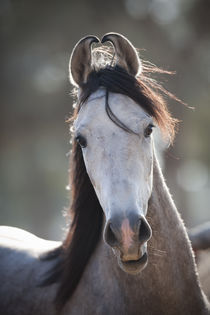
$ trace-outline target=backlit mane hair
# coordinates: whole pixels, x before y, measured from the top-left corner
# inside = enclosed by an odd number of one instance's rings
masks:
[[[177,124],[177,119],[173,118],[168,110],[164,97],[164,95],[179,102],[184,103],[167,90],[150,76],[155,73],[162,74],[174,74],[172,72],[161,69],[148,62],[142,62],[142,72],[137,78],[130,74],[124,69],[118,65],[110,47],[99,48],[95,48],[92,53],[93,64],[93,68],[86,81],[81,88],[80,95],[77,99],[77,107],[71,120],[75,119],[81,107],[92,93],[96,92],[99,87],[105,87],[108,92],[124,94],[132,99],[140,106],[151,116],[155,119],[162,132],[163,136],[168,138],[172,143],[174,138]],[[109,117],[117,123],[121,128],[124,124],[116,117],[107,103],[106,106],[106,110]],[[78,96],[78,92],[76,88],[76,93]]]
[[[42,257],[43,262],[53,260],[54,262],[53,266],[46,275],[41,285],[46,286],[58,282],[58,288],[55,302],[58,309],[61,309],[73,294],[82,276],[86,266],[98,243],[102,236],[103,216],[103,211],[100,205],[93,187],[87,173],[83,158],[81,149],[73,137],[73,143],[70,168],[71,205],[69,211],[69,215],[71,219],[71,225],[62,246]],[[116,64],[112,65],[112,56],[108,50],[99,48],[96,52],[94,59],[95,65],[89,75],[86,82],[81,88],[76,102],[77,104],[71,121],[76,118],[82,105],[87,101],[89,96],[101,87],[106,88],[106,100],[105,105],[108,116],[120,127],[131,133],[129,126],[125,126],[112,112],[108,101],[108,92],[120,93],[129,97],[145,110],[150,115],[154,118],[165,136],[173,140],[175,130],[176,120],[172,118],[168,110],[162,95],[163,94],[179,101],[176,97],[171,94],[149,76],[152,73],[170,73],[149,64],[143,65],[143,71],[138,78],[131,75],[125,70]],[[108,65],[106,63],[101,65],[100,60],[110,61]]]

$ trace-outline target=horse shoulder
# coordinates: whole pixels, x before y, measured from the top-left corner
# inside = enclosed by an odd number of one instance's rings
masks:
[[[54,314],[54,312],[51,308],[52,306],[52,302],[55,292],[55,284],[47,289],[39,286],[42,276],[50,267],[51,261],[43,261],[39,258],[48,251],[60,246],[60,242],[49,241],[39,238],[29,232],[13,227],[2,226],[0,229],[0,276],[1,280],[0,293],[0,308],[4,315],[11,314],[15,315],[34,314]]]

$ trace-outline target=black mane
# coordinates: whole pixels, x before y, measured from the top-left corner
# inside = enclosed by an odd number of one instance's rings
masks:
[[[61,248],[49,253],[43,258],[43,262],[49,260],[55,260],[54,267],[48,272],[42,284],[44,286],[58,282],[59,284],[55,302],[58,308],[61,309],[74,292],[82,276],[86,266],[98,243],[101,238],[103,221],[103,211],[97,198],[93,187],[86,171],[81,149],[73,138],[73,147],[70,167],[71,169],[71,176],[70,180],[71,188],[71,197],[72,203],[69,211],[72,219],[71,227]],[[157,90],[162,90],[158,84],[154,84],[154,81],[150,81],[142,74],[138,79],[131,75],[119,66],[115,65],[92,71],[89,75],[86,83],[81,88],[81,92],[80,97],[77,101],[77,106],[74,113],[73,119],[76,117],[82,105],[87,101],[88,97],[100,87],[106,88],[107,96],[109,91],[126,95],[132,99],[155,119],[162,130],[173,136],[175,120],[171,117],[163,100]],[[107,101],[106,104],[106,110],[109,117],[120,127],[129,131],[131,130],[121,122],[112,112]],[[152,84],[145,84],[149,82],[153,82]],[[151,85],[153,85],[153,90],[151,89]]]

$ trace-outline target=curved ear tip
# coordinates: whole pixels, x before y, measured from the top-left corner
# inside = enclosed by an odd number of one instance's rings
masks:
[[[107,42],[106,41],[110,40],[110,37],[114,36],[115,37],[125,37],[121,34],[113,32],[108,32],[110,33],[106,33],[103,37],[102,36],[101,43]]]
[[[137,51],[130,41],[123,35],[118,33],[112,32],[108,33],[107,33],[102,37],[101,42],[102,44],[108,41],[112,42],[112,43],[119,54],[120,55],[122,49],[128,52],[127,53],[127,54],[130,59],[130,67],[129,72],[136,77],[138,77],[142,72],[142,63]],[[123,44],[119,46],[119,42]],[[126,63],[129,61],[125,59]],[[126,46],[123,49],[122,46]],[[124,62],[122,66],[125,66]]]
[[[101,42],[102,44],[107,41],[107,35],[104,35],[101,40]]]
[[[91,44],[95,42],[95,43],[99,43],[100,42],[99,38],[93,35],[88,35],[80,39],[76,45],[75,46],[75,47],[81,44],[85,41],[91,40],[90,41]]]
[[[79,47],[85,43],[83,42],[88,42],[89,46],[90,45],[93,43],[99,43],[100,41],[98,37],[91,35],[87,35],[89,36],[86,36],[80,39],[74,47],[70,57],[70,63],[73,56],[74,56],[75,52],[78,48]]]
[[[78,41],[74,47],[70,57],[69,64],[69,79],[71,84],[78,87],[87,74],[85,71],[90,70],[91,66],[90,61],[91,63],[91,45],[94,43],[98,43],[100,42],[99,38],[93,35],[89,35],[82,38]]]

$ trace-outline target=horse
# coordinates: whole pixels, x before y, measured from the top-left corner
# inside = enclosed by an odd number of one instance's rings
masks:
[[[153,315],[187,315],[210,314],[210,307],[208,301],[200,286],[191,245],[185,228],[165,182],[156,155],[153,137],[153,130],[160,129],[164,137],[172,141],[176,121],[170,114],[161,93],[164,89],[149,76],[149,72],[158,71],[141,61],[135,48],[127,38],[117,33],[106,33],[100,41],[96,36],[86,36],[77,43],[72,52],[69,66],[70,80],[76,90],[76,100],[73,118],[72,134],[73,140],[70,167],[71,204],[69,214],[70,226],[63,242],[54,242],[41,239],[25,231],[12,227],[1,227],[0,272],[1,276],[0,297],[0,310],[3,315],[43,314],[86,315],[92,314]]]

